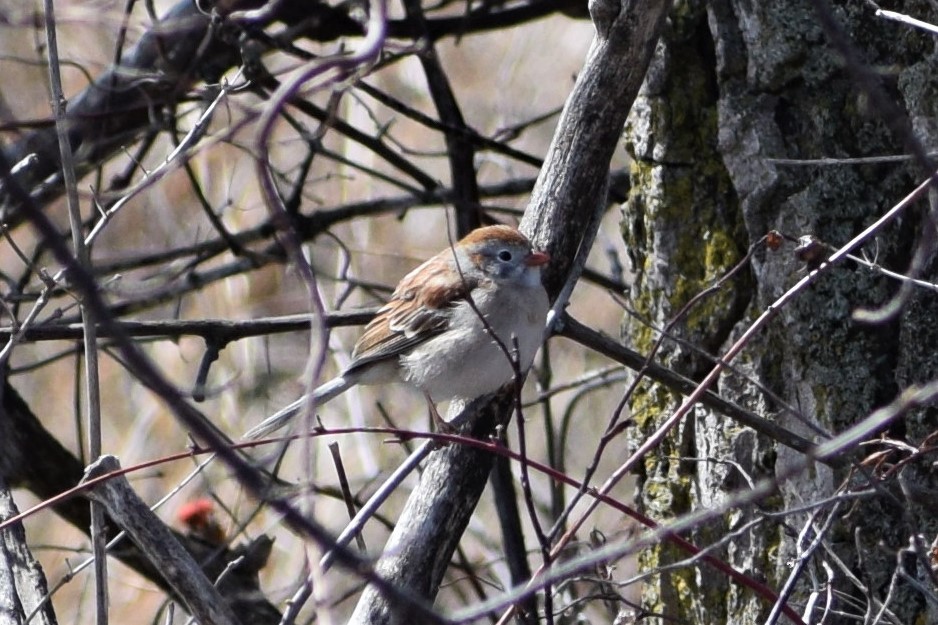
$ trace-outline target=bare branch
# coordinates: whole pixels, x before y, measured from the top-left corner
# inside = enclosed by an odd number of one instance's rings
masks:
[[[605,3],[599,12],[611,18],[600,23],[584,68],[567,103],[550,150],[521,227],[539,247],[548,251],[554,260],[544,282],[553,300],[557,297],[573,266],[573,261],[598,208],[605,207],[609,163],[630,106],[642,81],[669,4],[668,1]],[[457,448],[434,452],[376,568],[424,596],[433,597],[454,549],[489,475],[492,459],[483,454]],[[350,623],[402,623],[407,621],[376,588],[368,587],[357,605]],[[495,424],[505,422],[512,398],[503,393],[496,402],[473,402],[460,416],[470,419],[474,436],[488,436]]]

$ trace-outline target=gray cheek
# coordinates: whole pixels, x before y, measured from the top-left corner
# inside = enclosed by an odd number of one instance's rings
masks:
[[[531,268],[523,273],[522,284],[528,288],[533,288],[541,285],[541,273],[539,268]]]

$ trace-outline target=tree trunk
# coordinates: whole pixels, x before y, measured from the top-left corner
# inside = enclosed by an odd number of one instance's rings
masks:
[[[928,176],[921,161],[809,164],[774,163],[771,159],[855,158],[909,153],[911,132],[923,146],[935,144],[934,36],[879,16],[865,3],[845,3],[830,9],[801,0],[756,3],[720,0],[677,5],[627,126],[627,144],[636,162],[623,229],[636,272],[631,301],[638,318],[661,328],[693,297],[727,272],[771,229],[795,237],[810,235],[837,248],[862,231]],[[846,623],[881,614],[882,622],[937,622],[924,593],[935,593],[925,553],[937,533],[933,494],[938,483],[928,458],[914,452],[937,427],[933,408],[906,411],[884,434],[912,446],[881,457],[886,463],[858,471],[856,464],[836,470],[816,464],[780,481],[777,497],[723,516],[720,523],[700,527],[692,538],[700,547],[724,539],[716,553],[740,570],[780,590],[792,574],[792,563],[830,517],[824,541],[798,575],[789,601],[800,613],[809,600],[817,602],[805,622]],[[935,380],[938,366],[934,321],[938,308],[935,292],[917,287],[896,317],[874,324],[857,322],[851,315],[858,309],[883,306],[898,292],[900,282],[850,260],[825,272],[778,314],[733,363],[738,371],[721,375],[720,393],[819,443],[857,423],[913,385]],[[779,476],[804,458],[700,405],[645,461],[640,473],[641,502],[648,514],[662,521],[724,500],[754,480]],[[743,275],[692,307],[671,332],[689,343],[665,342],[658,357],[690,377],[701,379],[714,364],[688,345],[721,355],[761,313],[811,269],[788,243],[775,252],[760,246]],[[645,608],[664,617],[654,622],[765,623],[771,607],[708,570],[692,564],[658,573],[644,589]],[[907,273],[922,232],[932,228],[926,202],[919,201],[864,245],[862,253],[889,270]],[[673,397],[649,384],[631,399],[636,445],[673,413]],[[659,334],[631,316],[624,327],[626,340],[647,354]],[[643,568],[658,568],[687,557],[664,544],[642,555]],[[938,19],[933,4],[908,2],[899,10],[935,24]],[[875,487],[875,494],[794,512],[795,508]],[[827,23],[837,23],[858,54],[845,56]],[[935,264],[929,255],[920,278],[935,282]],[[850,449],[854,462],[886,447]],[[918,555],[908,550],[912,536],[923,536]],[[909,464],[888,473],[899,459]],[[738,534],[746,522],[762,519]]]

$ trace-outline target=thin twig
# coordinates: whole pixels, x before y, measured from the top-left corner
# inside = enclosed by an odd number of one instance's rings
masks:
[[[54,0],[45,0],[44,5],[52,105],[60,154],[73,247],[78,266],[91,273],[90,255],[82,237],[82,223],[73,154],[66,119],[66,103],[61,80],[54,8]],[[93,310],[82,303],[80,307],[82,320],[84,363],[84,387],[88,428],[89,454],[93,460],[101,456],[101,412],[96,320]],[[95,620],[98,625],[108,625],[108,582],[104,521],[104,509],[100,503],[92,501],[90,534],[95,562],[94,570],[95,590]]]

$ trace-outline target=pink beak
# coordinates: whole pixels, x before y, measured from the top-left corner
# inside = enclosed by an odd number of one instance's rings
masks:
[[[524,263],[527,266],[539,266],[547,264],[550,260],[550,256],[546,253],[542,252],[538,252],[534,251],[536,252],[532,252],[525,258]]]

